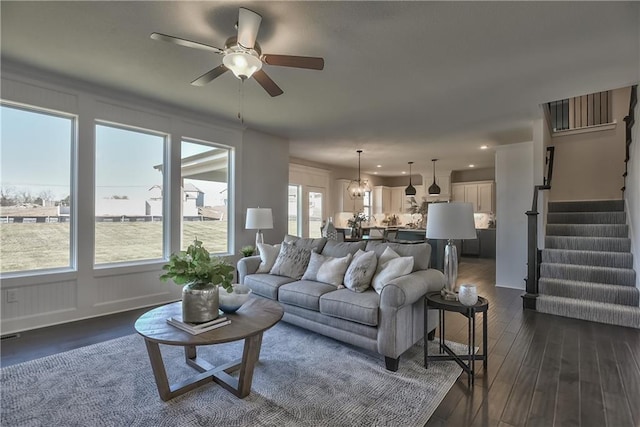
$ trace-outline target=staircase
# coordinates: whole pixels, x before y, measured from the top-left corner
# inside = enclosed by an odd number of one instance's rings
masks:
[[[548,208],[545,248],[542,252],[536,306],[538,311],[551,314],[609,324],[640,328],[640,292],[636,286],[636,273],[633,269],[633,257],[631,253],[623,199],[614,201],[550,202]]]

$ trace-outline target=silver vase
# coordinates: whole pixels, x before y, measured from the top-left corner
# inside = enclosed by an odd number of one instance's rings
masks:
[[[182,316],[184,322],[193,323],[203,323],[214,319],[218,317],[219,304],[218,285],[193,282],[185,285],[182,292]]]

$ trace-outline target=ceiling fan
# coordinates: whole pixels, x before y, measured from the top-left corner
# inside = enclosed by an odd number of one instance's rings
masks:
[[[155,40],[163,41],[187,47],[199,49],[223,55],[223,63],[194,80],[191,84],[197,86],[204,86],[230,69],[238,79],[245,80],[252,77],[273,97],[280,95],[284,92],[262,69],[263,64],[307,69],[322,70],[324,66],[324,58],[317,57],[263,54],[256,39],[262,19],[261,15],[246,8],[239,8],[239,18],[237,24],[237,36],[232,36],[225,41],[224,49],[197,42],[156,32],[152,33],[150,37]]]

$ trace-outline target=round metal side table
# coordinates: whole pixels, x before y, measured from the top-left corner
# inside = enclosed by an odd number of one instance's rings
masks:
[[[478,302],[472,306],[466,306],[458,301],[452,301],[444,299],[439,292],[433,292],[426,295],[424,301],[425,306],[424,327],[425,334],[424,357],[425,370],[428,366],[428,361],[449,360],[453,360],[468,374],[468,386],[474,385],[475,360],[482,360],[485,373],[487,368],[487,314],[489,305],[487,300],[482,297],[478,297]],[[461,313],[468,319],[468,349],[467,354],[456,354],[445,342],[445,311]],[[427,309],[439,309],[439,349],[440,353],[435,355],[429,355],[428,350],[427,331],[429,331]],[[475,331],[476,317],[476,313],[483,313],[483,337],[482,354],[475,354],[475,341],[476,335]]]

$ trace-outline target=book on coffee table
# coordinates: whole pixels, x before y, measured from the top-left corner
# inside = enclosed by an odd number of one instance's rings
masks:
[[[181,315],[176,315],[178,316],[173,316],[167,319],[167,323],[171,325],[187,332],[193,335],[195,335],[216,329],[231,323],[231,320],[226,317],[221,316],[208,322],[200,323],[195,323],[183,322]]]

